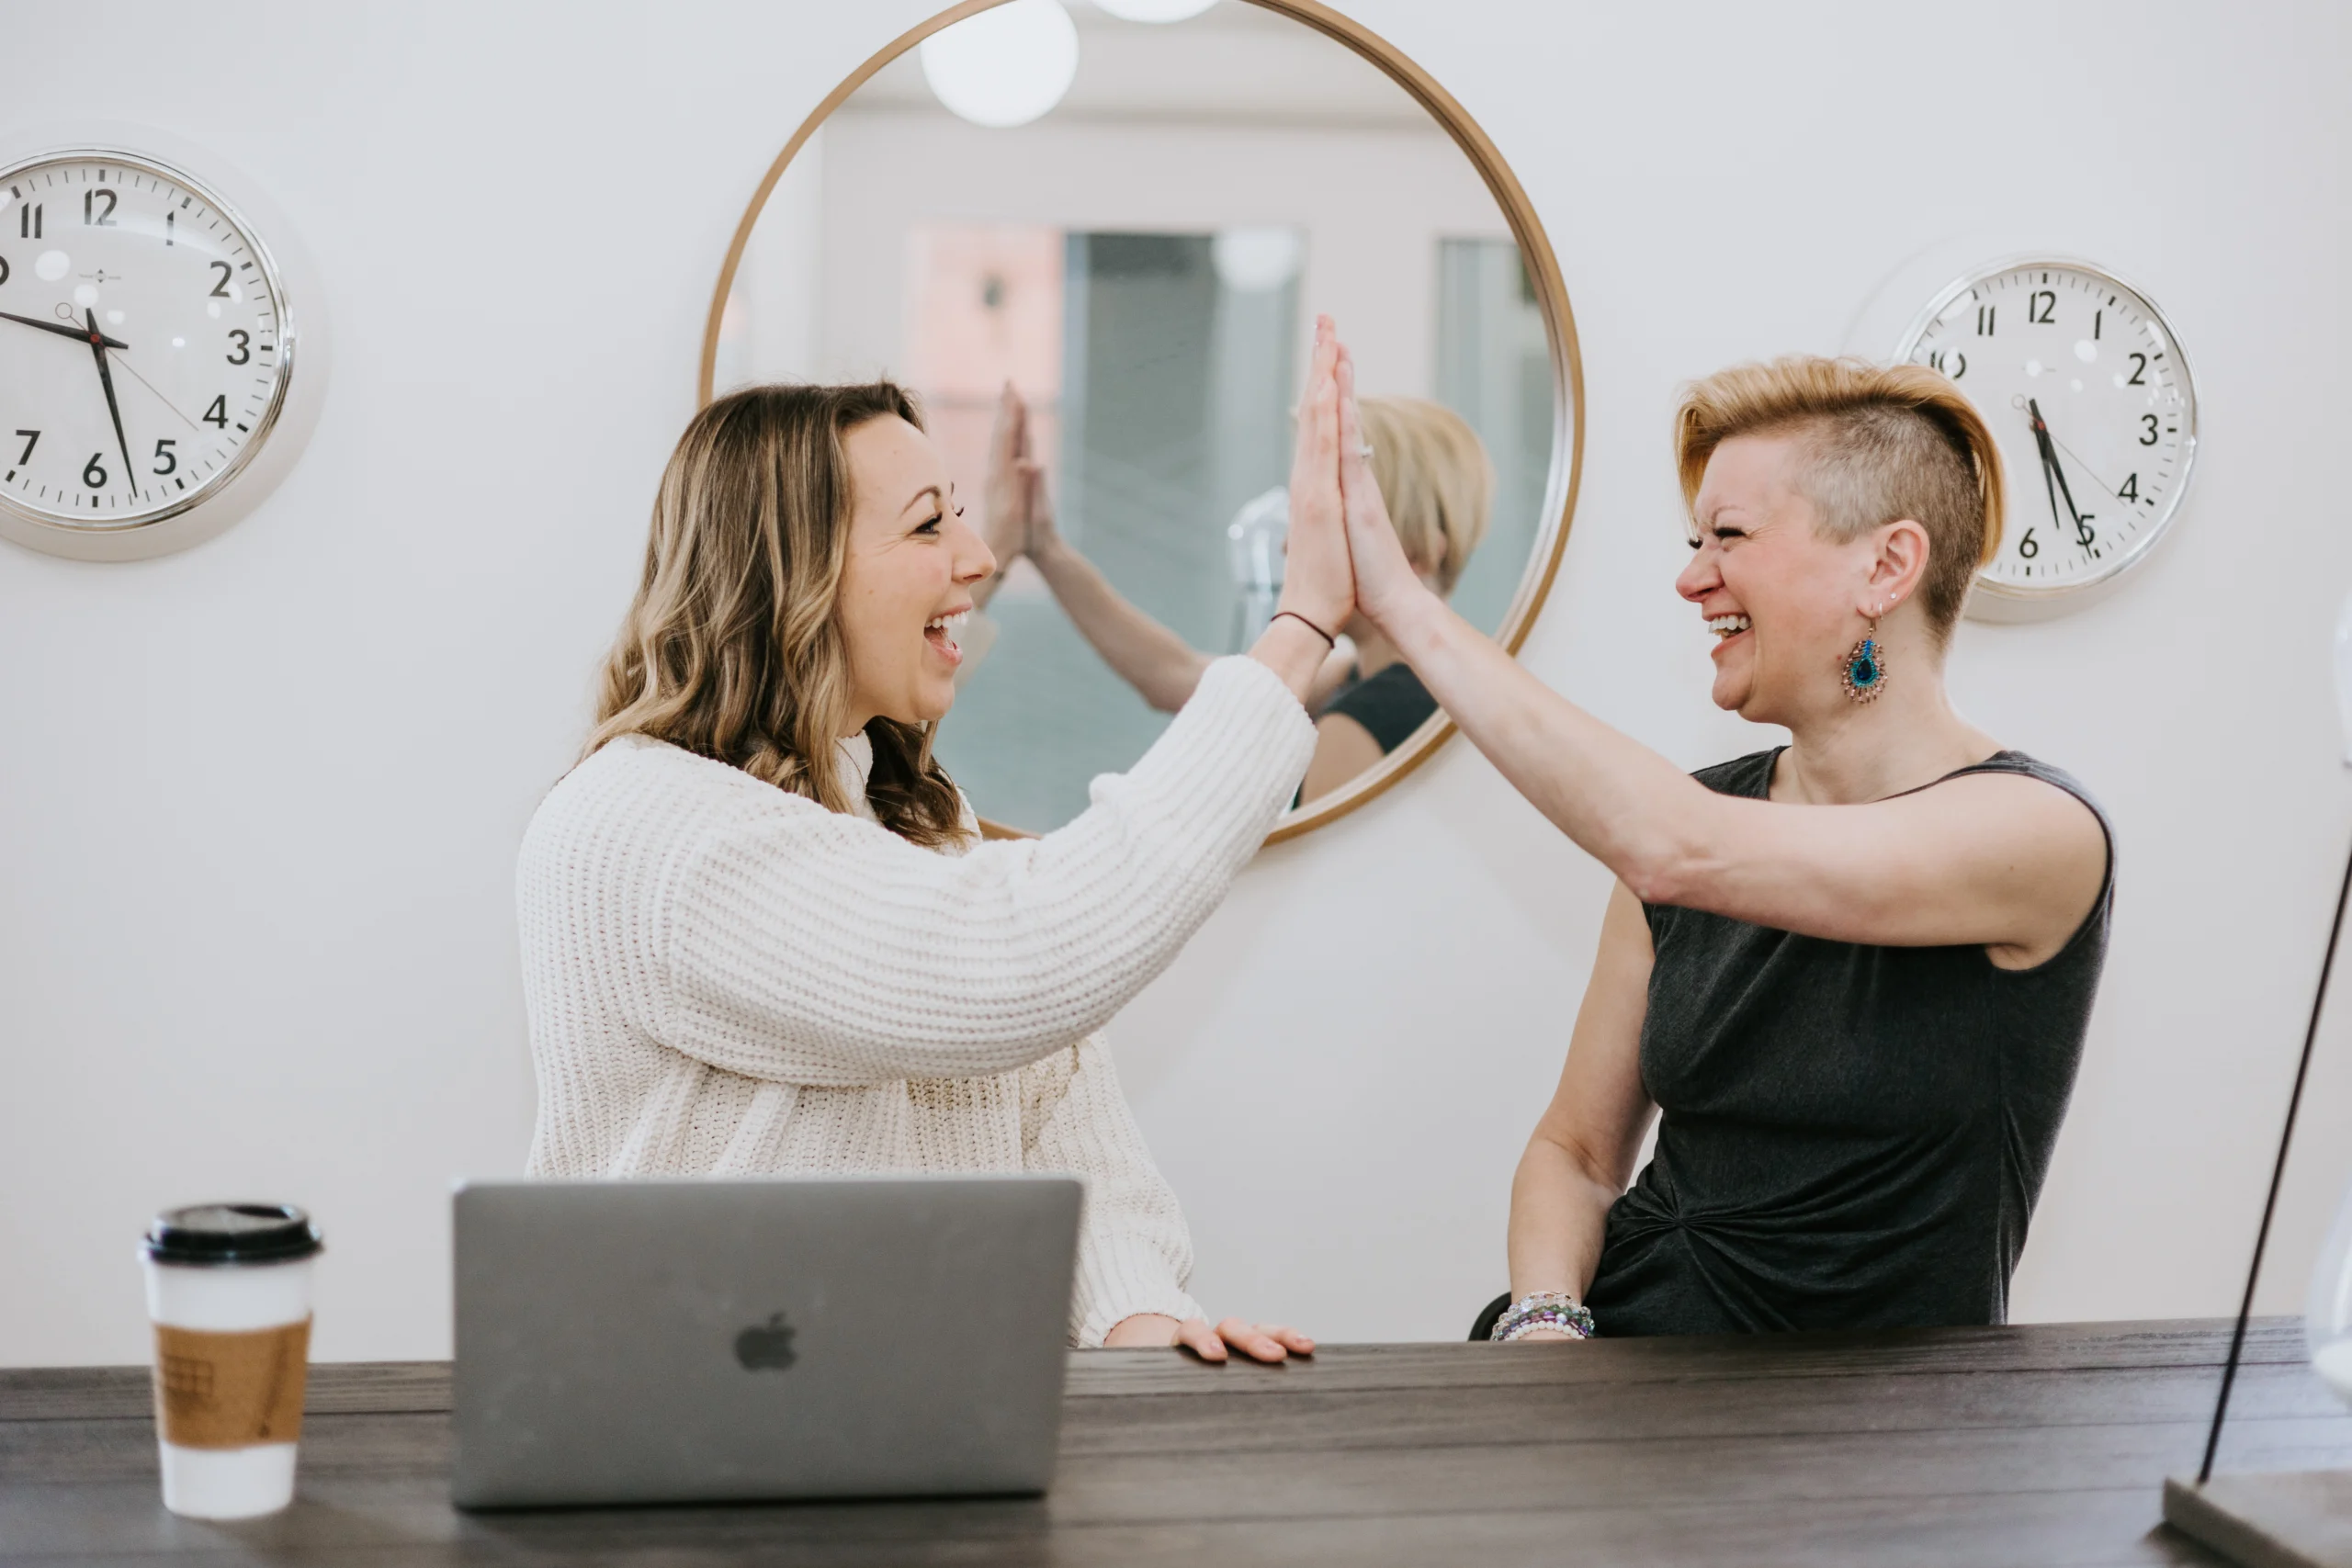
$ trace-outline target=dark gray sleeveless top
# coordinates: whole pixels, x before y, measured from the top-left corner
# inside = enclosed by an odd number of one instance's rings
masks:
[[[1662,1111],[1654,1157],[1609,1213],[1599,1269],[1586,1299],[1603,1336],[2002,1323],[2009,1282],[2067,1104],[2107,946],[2114,879],[2113,829],[2081,784],[2062,772],[2011,750],[1953,774],[2007,772],[2042,780],[2082,800],[2098,816],[2109,846],[2107,871],[2096,907],[2057,955],[2028,971],[1999,969],[1980,946],[1881,947],[1820,940],[1679,907],[1645,906],[1656,953],[1639,1054],[1644,1084]],[[1779,750],[1724,762],[1695,775],[1720,794],[1766,799]]]

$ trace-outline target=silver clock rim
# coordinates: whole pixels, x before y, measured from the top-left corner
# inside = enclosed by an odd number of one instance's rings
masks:
[[[0,166],[0,184],[40,165],[80,159],[129,164],[182,186],[227,219],[252,248],[277,308],[279,374],[269,404],[257,418],[250,436],[220,471],[186,495],[129,521],[85,524],[66,521],[24,506],[0,490],[0,512],[64,537],[85,538],[131,536],[187,513],[217,499],[236,480],[267,443],[284,408],[298,367],[299,333],[294,301],[288,297],[277,263],[266,240],[235,205],[220,195],[218,189],[169,161],[119,146],[76,144],[39,152]]]
[[[1921,333],[1962,294],[1988,279],[2012,270],[2039,265],[2086,273],[2100,276],[2137,300],[2161,327],[2187,391],[2180,474],[2174,483],[2170,502],[2137,544],[2115,563],[2065,583],[2043,588],[2027,588],[1995,580],[1982,567],[1974,576],[1972,592],[2019,605],[2051,605],[2106,588],[2143,565],[2179,514],[2193,475],[2199,446],[2199,407],[2190,356],[2163,309],[2141,286],[2107,266],[2080,257],[2051,253],[2027,252],[2002,257],[1970,269],[1933,294],[1899,337],[1893,356],[1894,363],[1909,363]]]

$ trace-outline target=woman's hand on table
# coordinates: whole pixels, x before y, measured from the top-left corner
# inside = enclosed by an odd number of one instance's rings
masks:
[[[1121,1321],[1104,1337],[1105,1348],[1180,1347],[1190,1349],[1204,1360],[1219,1364],[1228,1359],[1228,1348],[1257,1361],[1282,1362],[1291,1355],[1311,1355],[1316,1348],[1313,1338],[1285,1325],[1250,1323],[1230,1315],[1212,1327],[1203,1316],[1182,1321],[1159,1314],[1138,1314]]]

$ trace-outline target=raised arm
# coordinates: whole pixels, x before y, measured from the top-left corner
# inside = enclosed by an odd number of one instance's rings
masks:
[[[1129,773],[1095,780],[1089,811],[1044,839],[983,843],[962,856],[937,855],[865,821],[780,795],[676,852],[658,890],[668,1015],[656,1024],[663,1042],[707,1063],[752,1077],[823,1086],[993,1074],[1021,1066],[1099,1028],[1164,967],[1213,908],[1288,802],[1313,750],[1314,733],[1300,705],[1327,651],[1321,637],[1287,616],[1270,626],[1249,657],[1216,660],[1162,737]],[[1294,479],[1300,491],[1284,603],[1320,625],[1344,619],[1354,608],[1338,474],[1335,349],[1322,325]],[[640,808],[632,801],[602,803],[607,813]]]
[[[1088,558],[1058,535],[1046,476],[1027,443],[1025,407],[1009,386],[1000,413],[987,491],[993,535],[997,516],[1018,514],[1025,526],[1021,547],[1046,579],[1057,600],[1096,652],[1155,709],[1173,713],[1188,700],[1211,660],[1123,596]],[[1339,351],[1329,317],[1318,317],[1314,352],[1295,443],[1288,561],[1280,609],[1301,615],[1326,633],[1336,635],[1353,609],[1351,572],[1340,512],[1336,372]],[[1313,660],[1295,691],[1318,707],[1345,670],[1331,658],[1334,649],[1295,624],[1276,620],[1251,651],[1262,660],[1279,658],[1287,679],[1296,660]],[[998,548],[999,559],[1010,560],[1009,549]]]
[[[1046,580],[1057,603],[1104,662],[1158,711],[1174,713],[1190,698],[1210,660],[1119,593],[1093,564],[1060,536],[1055,523],[1049,484],[1030,442],[1027,404],[1010,382],[1002,390],[992,436],[985,486],[984,538],[1001,569],[974,592],[976,604],[986,606],[1016,556],[1025,554]]]
[[[2005,962],[2030,963],[2056,953],[2090,910],[2105,875],[2106,839],[2090,809],[2054,786],[2019,775],[1975,775],[1887,802],[1833,806],[1780,804],[1716,795],[1662,757],[1555,694],[1423,585],[1407,560],[1359,447],[1351,366],[1341,355],[1343,486],[1361,604],[1466,736],[1532,803],[1645,901],[1681,905],[1815,937],[1884,945],[1984,944]]]
[[[1608,1211],[1631,1179],[1644,1134],[1655,1111],[1640,1077],[1639,1048],[1654,950],[1641,903],[1621,884],[1611,893],[1595,960],[1557,1089],[1532,1136],[1514,1177],[1509,1228],[1510,1288],[1514,1300],[1536,1292],[1562,1292],[1582,1300],[1599,1262]]]
[[[1100,657],[1154,709],[1173,713],[1188,700],[1211,660],[1120,594],[1091,560],[1062,538],[1055,527],[1046,478],[1033,469],[1029,476],[1032,495],[1026,552],[1045,578],[1057,603]]]
[[[1218,902],[1287,803],[1312,747],[1312,729],[1294,697],[1257,661],[1236,657],[1213,668],[1193,700],[1130,773],[1095,780],[1089,810],[1043,839],[984,842],[959,857],[920,849],[875,824],[787,796],[748,820],[734,822],[679,856],[667,901],[667,1019],[656,1026],[665,1043],[708,1064],[751,1077],[826,1086],[991,1075],[1021,1066],[1101,1027],[1165,967]]]

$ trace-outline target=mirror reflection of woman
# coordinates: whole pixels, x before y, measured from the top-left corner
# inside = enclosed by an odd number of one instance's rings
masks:
[[[1047,479],[1031,447],[1026,403],[1009,385],[1003,393],[991,446],[983,526],[1002,568],[1023,554],[1035,566],[1063,610],[1100,656],[1155,709],[1174,713],[1188,700],[1211,660],[1124,596],[1057,529]],[[1370,464],[1404,550],[1418,578],[1442,599],[1450,595],[1487,530],[1494,483],[1492,465],[1476,435],[1458,413],[1420,399],[1366,399],[1358,406],[1362,435],[1371,447]],[[1317,729],[1317,745],[1298,795],[1302,805],[1351,782],[1400,745],[1437,711],[1438,705],[1377,626],[1357,614],[1338,631],[1347,645],[1334,650],[1306,698]]]
[[[1927,368],[1799,358],[1726,370],[1690,388],[1678,414],[1678,457],[1694,553],[1674,586],[1713,640],[1713,702],[1756,722],[1786,726],[1791,743],[1689,774],[1552,691],[1443,605],[1398,547],[1356,440],[1351,365],[1341,355],[1343,480],[1362,613],[1388,635],[1464,732],[1550,819],[1618,876],[1558,1088],[1518,1167],[1510,1222],[1510,1293],[1480,1325],[1498,1338],[1997,1323],[2068,1100],[2107,944],[2113,865],[2107,823],[2079,783],[1980,731],[1950,705],[1942,668],[1973,573],[2000,543],[2002,479],[1995,441],[1958,389]],[[1657,1149],[1636,1177],[1634,1162],[1655,1115]]]
[[[1031,841],[979,843],[970,807],[931,755],[933,728],[954,703],[958,626],[996,562],[963,514],[911,399],[893,385],[755,388],[716,400],[694,419],[662,477],[640,588],[608,661],[589,753],[541,803],[525,839],[516,885],[539,1109],[528,1169],[541,1176],[739,1175],[871,1171],[1077,1171],[1088,1181],[1069,1333],[1078,1345],[1170,1345],[1277,1361],[1313,1344],[1288,1327],[1227,1318],[1213,1329],[1186,1291],[1192,1247],[1180,1208],[1146,1151],[1097,1031],[1170,962],[1218,902],[1294,794],[1315,741],[1302,702],[1353,601],[1338,480],[1336,346],[1322,322],[1296,448],[1290,570],[1280,613],[1249,654],[1215,661],[1166,733],[1127,774],[1095,781],[1092,807],[1063,829]],[[873,1303],[876,1334],[956,1333],[955,1302]]]

